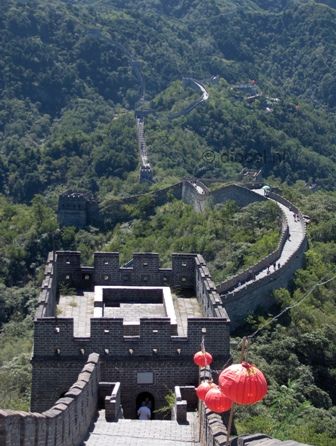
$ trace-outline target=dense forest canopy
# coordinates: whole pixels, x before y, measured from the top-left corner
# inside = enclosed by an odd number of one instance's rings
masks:
[[[18,202],[29,202],[36,193],[48,193],[68,187],[83,187],[104,196],[107,192],[130,193],[138,167],[135,127],[132,112],[138,107],[151,107],[154,111],[150,141],[154,152],[153,167],[157,169],[158,181],[166,177],[168,166],[171,177],[185,175],[227,177],[243,167],[263,167],[265,172],[290,182],[301,178],[332,189],[335,172],[335,125],[334,112],[336,96],[335,55],[335,9],[310,1],[257,1],[232,2],[220,0],[207,2],[197,0],[164,2],[154,1],[46,2],[41,0],[19,1],[10,0],[2,3],[0,46],[0,184],[4,193]],[[196,93],[190,88],[177,85],[185,75],[203,79],[210,91],[210,101],[186,116],[169,121],[162,112],[179,110]],[[232,87],[256,79],[260,98],[252,104],[247,103]],[[204,165],[202,154],[209,149],[230,154],[229,164]],[[145,103],[139,103],[141,88],[137,65],[145,84]],[[266,111],[269,96],[280,99],[271,112]],[[182,161],[170,155],[176,151],[181,152],[181,142],[186,149]],[[220,79],[217,84],[206,83],[215,74]],[[232,159],[237,162],[232,172]],[[195,156],[190,152],[195,145]]]
[[[92,192],[101,201],[152,190],[174,183],[187,176],[233,182],[243,167],[261,169],[264,177],[310,216],[310,246],[306,256],[306,267],[297,273],[292,289],[276,291],[278,303],[272,315],[299,299],[316,283],[335,274],[336,246],[336,201],[335,192],[336,158],[336,2],[304,0],[89,0],[2,0],[0,19],[0,247],[0,407],[27,408],[29,403],[29,359],[32,331],[31,319],[47,253],[53,248],[82,250],[83,259],[89,263],[95,249],[121,250],[123,260],[129,260],[133,250],[157,250],[166,263],[172,250],[199,251],[206,257],[215,280],[219,281],[270,252],[277,243],[279,220],[275,207],[256,205],[239,211],[232,203],[211,210],[208,215],[196,214],[190,207],[175,201],[156,209],[149,218],[140,206],[129,209],[132,218],[104,231],[91,227],[84,230],[57,227],[56,208],[59,194],[70,187]],[[336,435],[336,361],[335,342],[336,302],[332,283],[317,288],[312,295],[261,332],[251,346],[250,355],[265,371],[272,387],[265,403],[239,412],[238,427],[243,431],[263,431],[273,435],[318,445],[332,445]],[[155,184],[138,184],[139,158],[134,114],[135,110],[151,110],[145,120],[145,133]],[[201,95],[184,78],[200,79],[209,93],[209,99],[187,113],[180,113]],[[237,335],[250,333],[270,319],[271,314],[261,314],[249,319]]]

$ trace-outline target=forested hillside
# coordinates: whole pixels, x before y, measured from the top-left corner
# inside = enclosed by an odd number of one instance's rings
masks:
[[[175,201],[155,210],[150,218],[134,207],[129,222],[122,222],[104,232],[92,227],[85,229],[57,228],[56,213],[58,194],[71,187],[92,192],[101,200],[158,189],[189,176],[233,182],[243,167],[261,169],[266,180],[304,210],[311,218],[306,267],[298,272],[292,289],[276,292],[279,303],[273,314],[300,299],[316,283],[335,275],[336,242],[335,176],[336,172],[336,2],[304,0],[75,0],[2,0],[0,19],[0,248],[0,407],[27,408],[29,400],[29,362],[32,328],[31,318],[46,256],[52,248],[81,250],[88,264],[95,250],[104,249],[120,250],[126,262],[134,251],[155,249],[166,262],[173,250],[199,251],[206,257],[214,277],[218,281],[257,260],[276,246],[278,233],[278,215],[274,207],[252,206],[240,211],[231,203],[206,215],[195,214],[191,208]],[[266,372],[271,384],[271,391],[265,403],[239,413],[238,427],[245,431],[263,431],[282,438],[290,438],[316,445],[332,445],[336,436],[336,367],[335,338],[336,304],[333,290],[335,281],[316,289],[303,303],[289,311],[278,322],[262,330],[251,345],[251,356]],[[134,114],[135,110],[151,110],[145,119],[145,132],[155,183],[139,184],[139,158]],[[198,79],[206,88],[210,98],[189,112],[176,116],[201,95],[185,81],[186,77]],[[250,333],[271,319],[271,314],[261,314],[248,321],[237,335]]]
[[[130,193],[137,174],[138,161],[134,122],[131,113],[137,106],[151,106],[153,111],[176,110],[196,93],[188,87],[180,98],[176,82],[188,75],[201,79],[210,87],[210,101],[187,116],[168,123],[160,113],[152,121],[153,167],[160,181],[167,175],[166,166],[173,177],[189,174],[200,176],[227,176],[235,160],[234,173],[243,166],[264,167],[266,172],[292,182],[300,178],[332,188],[335,171],[335,127],[334,110],[336,94],[335,73],[335,9],[312,2],[280,2],[179,1],[171,2],[97,2],[86,6],[80,2],[8,1],[3,2],[0,20],[0,87],[2,92],[0,102],[0,184],[4,193],[19,202],[29,202],[36,193],[51,192],[65,187],[80,186],[104,196],[107,192]],[[230,87],[254,79],[263,97],[251,104],[234,96]],[[229,153],[230,167],[225,163],[205,164],[201,154],[208,150]],[[145,104],[139,104],[140,91],[139,74],[134,67],[137,60],[145,82]],[[265,111],[265,95],[281,99],[272,112]],[[220,83],[212,85],[206,83],[214,75],[219,75]],[[186,147],[182,162],[173,155]]]

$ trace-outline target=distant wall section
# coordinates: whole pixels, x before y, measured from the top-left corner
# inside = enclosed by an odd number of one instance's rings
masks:
[[[273,295],[274,290],[280,288],[287,288],[290,281],[297,270],[303,266],[304,260],[304,254],[308,245],[306,234],[306,226],[301,211],[292,203],[286,199],[275,193],[269,192],[268,197],[284,205],[292,212],[299,216],[300,223],[303,236],[302,240],[294,253],[287,259],[286,263],[279,265],[280,267],[274,270],[273,265],[277,263],[286,242],[289,236],[290,230],[286,216],[283,213],[281,236],[279,240],[278,247],[271,253],[263,258],[256,264],[244,271],[228,279],[217,286],[217,290],[221,296],[222,302],[232,322],[231,328],[237,327],[249,314],[253,314],[259,307],[265,310],[269,309],[275,302]],[[234,187],[234,195],[240,194],[240,203],[245,203],[254,196],[259,195],[251,191],[246,192],[245,188]],[[255,281],[251,281],[252,278],[269,266],[270,274]],[[240,290],[234,290],[237,286]],[[238,193],[237,189],[242,189]],[[246,194],[246,198],[242,197]],[[262,199],[267,199],[261,196]]]
[[[68,191],[64,193],[59,197],[58,210],[58,221],[60,226],[73,226],[81,228],[91,225],[99,227],[110,227],[119,221],[128,220],[130,217],[125,206],[130,205],[143,206],[147,206],[149,214],[156,207],[162,205],[172,200],[173,198],[181,200],[188,204],[192,205],[196,211],[204,211],[206,207],[209,193],[207,188],[204,184],[197,180],[191,179],[186,179],[176,184],[153,192],[122,198],[115,198],[99,203],[89,194],[78,192]]]
[[[230,200],[234,201],[239,205],[237,206],[243,207],[255,202],[259,202],[266,201],[266,198],[262,196],[255,193],[247,188],[236,185],[227,185],[219,188],[211,192],[211,201],[214,205],[218,204],[222,204]]]

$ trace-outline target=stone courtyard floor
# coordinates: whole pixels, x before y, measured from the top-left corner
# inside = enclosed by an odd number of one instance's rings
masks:
[[[197,420],[195,413],[188,413],[188,424],[179,424],[174,421],[156,420],[146,421],[122,419],[115,423],[109,423],[105,421],[105,411],[101,410],[92,430],[88,438],[81,446],[188,446],[199,446]]]
[[[94,292],[85,291],[80,295],[61,295],[57,308],[57,316],[61,318],[73,318],[74,322],[74,337],[90,337],[90,318],[94,317]],[[139,323],[141,317],[166,317],[166,315],[163,304],[121,304],[120,307],[105,309],[105,317],[119,317],[124,318],[125,322],[130,322]],[[188,296],[178,295],[172,291],[173,301],[177,324],[177,331],[179,336],[187,336],[187,317],[203,317],[201,308],[195,296]]]

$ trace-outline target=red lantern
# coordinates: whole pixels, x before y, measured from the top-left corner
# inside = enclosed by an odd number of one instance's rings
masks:
[[[212,411],[218,413],[226,412],[230,409],[232,405],[232,401],[229,399],[223,394],[218,386],[213,386],[206,394],[205,399],[205,403],[208,408]]]
[[[219,386],[222,392],[231,400],[239,404],[253,404],[261,400],[266,395],[268,386],[265,378],[262,372],[253,365],[243,361],[241,364],[234,364],[223,370],[219,377]]]
[[[211,388],[214,385],[207,381],[203,381],[195,390],[197,395],[200,400],[204,401],[207,393]]]
[[[200,367],[204,367],[211,364],[213,360],[211,353],[205,352],[200,351],[195,354],[193,359],[195,364],[199,366]]]

